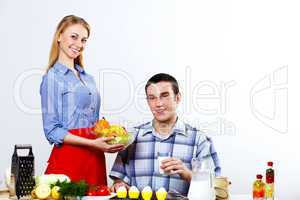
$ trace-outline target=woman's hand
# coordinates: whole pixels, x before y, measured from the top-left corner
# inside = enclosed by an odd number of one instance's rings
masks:
[[[70,133],[69,133],[65,136],[64,141],[64,143],[69,144],[75,145],[86,146],[109,153],[113,153],[118,152],[124,149],[124,145],[120,144],[111,145],[107,143],[109,141],[113,139],[114,138],[108,138],[103,137],[95,139],[89,139],[77,136]]]
[[[181,160],[174,157],[173,157],[163,160],[162,163],[161,168],[165,171],[169,173],[170,175],[175,174],[181,175],[180,176],[180,177],[189,182],[191,181],[192,174],[191,170],[187,168],[183,162]]]
[[[122,144],[115,144],[111,145],[107,143],[109,141],[113,139],[113,138],[106,137],[103,137],[92,140],[91,147],[98,149],[104,152],[111,153],[113,153],[121,151],[124,149],[124,145]]]

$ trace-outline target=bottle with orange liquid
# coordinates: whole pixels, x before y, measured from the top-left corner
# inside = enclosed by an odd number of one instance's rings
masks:
[[[256,180],[253,184],[253,200],[264,200],[265,196],[265,184],[262,179],[263,176],[261,174],[257,174],[256,176]]]

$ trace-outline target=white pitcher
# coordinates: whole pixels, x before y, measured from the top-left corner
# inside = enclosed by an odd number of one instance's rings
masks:
[[[193,159],[192,162],[192,179],[191,181],[189,190],[188,195],[189,200],[214,200],[215,198],[215,193],[213,185],[214,171],[212,166],[209,161],[209,160],[205,159],[203,160]]]

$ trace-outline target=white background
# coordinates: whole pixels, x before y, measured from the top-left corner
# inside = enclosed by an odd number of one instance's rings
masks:
[[[215,0],[211,1],[167,0],[162,1],[120,0],[76,1],[0,0],[1,77],[0,92],[1,106],[0,175],[10,164],[14,144],[32,144],[36,160],[35,164],[37,176],[43,173],[51,148],[43,135],[40,108],[39,86],[43,72],[46,66],[51,42],[57,23],[64,16],[70,14],[78,15],[86,19],[92,27],[92,33],[85,51],[86,70],[96,78],[102,98],[101,113],[113,123],[119,123],[128,126],[152,119],[144,99],[143,88],[146,80],[152,75],[159,72],[167,72],[175,76],[179,81],[184,98],[179,110],[181,116],[212,136],[221,160],[223,175],[228,177],[232,181],[231,190],[233,194],[250,194],[253,182],[257,173],[264,173],[267,161],[274,160],[276,173],[276,191],[279,199],[288,200],[300,199],[299,184],[300,172],[298,113],[299,89],[300,82],[298,76],[300,48],[300,20],[299,5],[294,1],[255,0],[249,1],[234,0],[228,1]],[[107,155],[107,170],[110,168],[115,155]]]

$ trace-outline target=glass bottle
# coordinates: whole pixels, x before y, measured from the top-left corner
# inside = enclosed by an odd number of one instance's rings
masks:
[[[274,175],[273,162],[269,162],[267,163],[268,167],[266,171],[266,180],[265,191],[265,195],[267,200],[273,200],[274,198]]]
[[[254,183],[253,184],[253,200],[264,200],[265,196],[265,184],[262,180],[262,176],[263,177],[261,174],[257,174],[256,177],[256,179]]]

